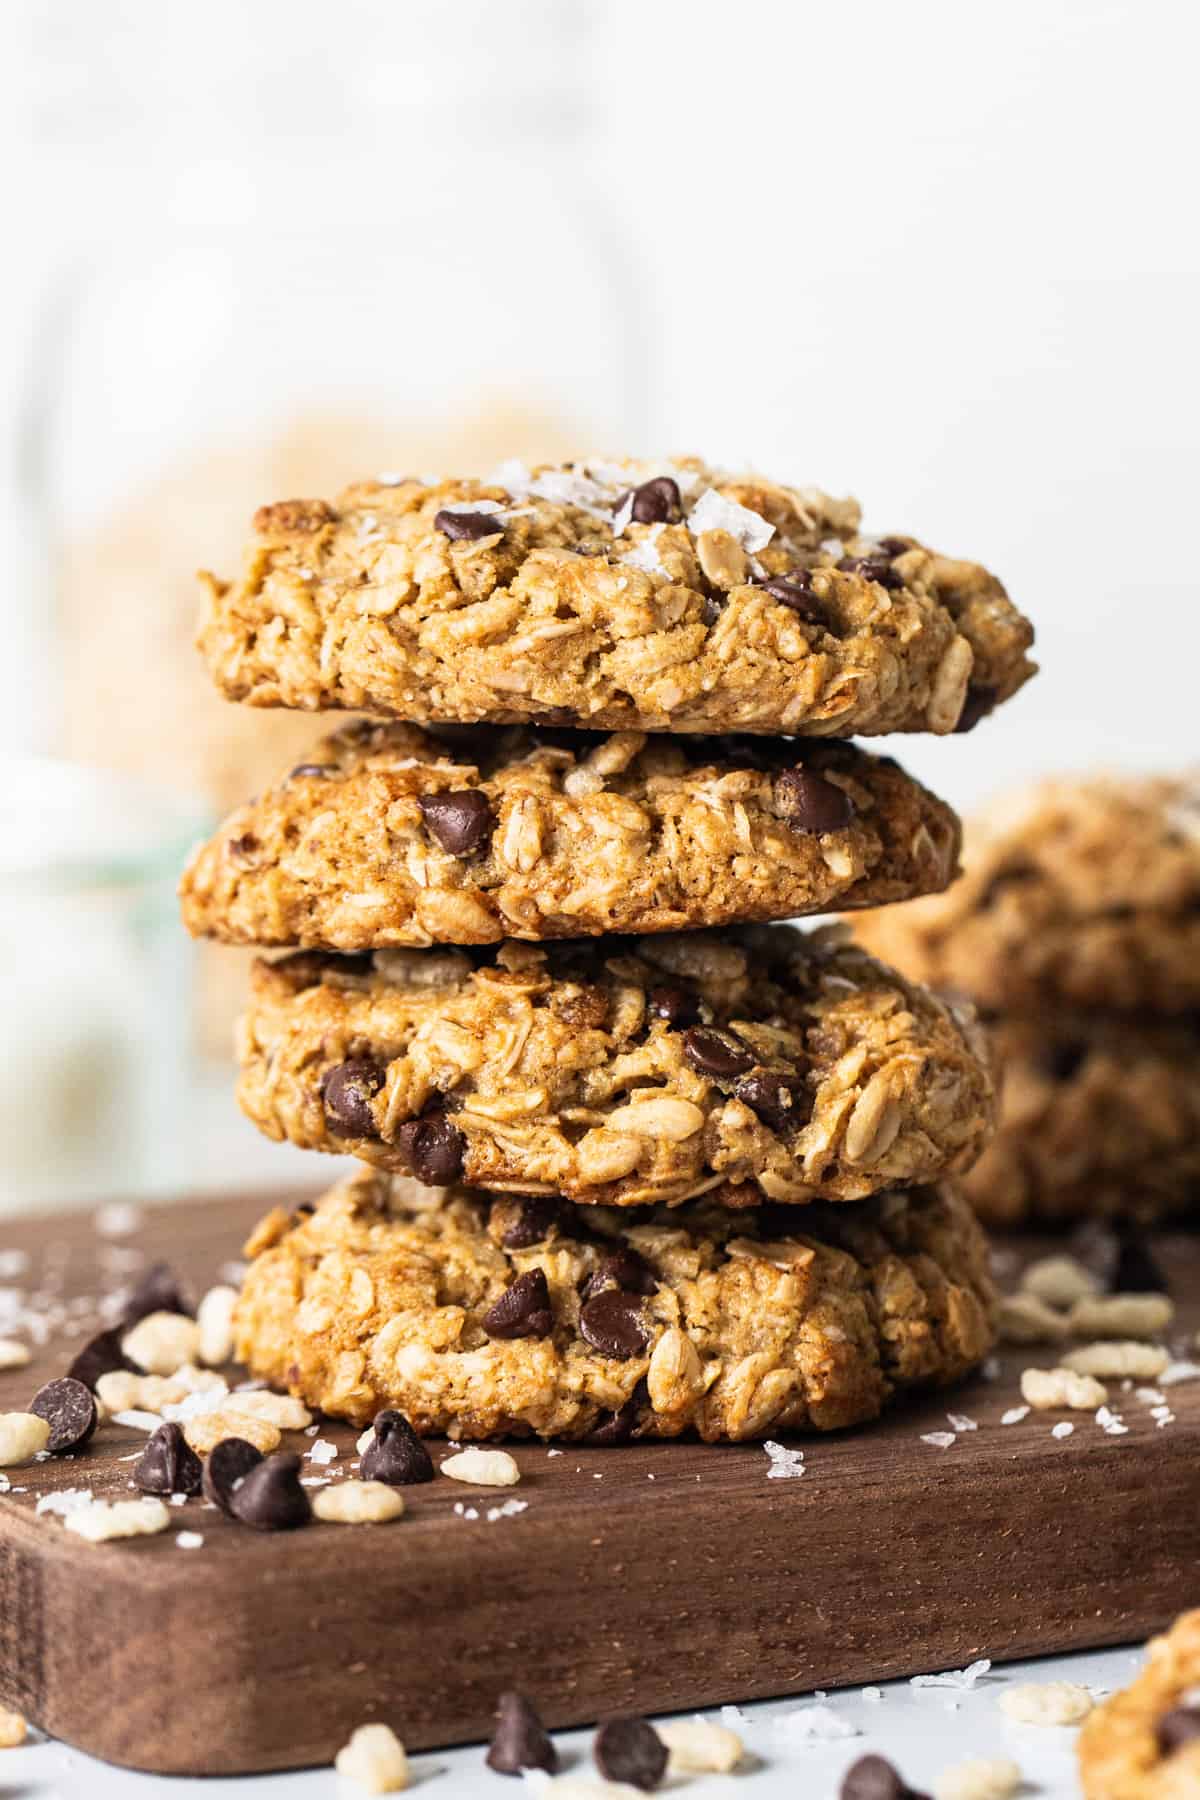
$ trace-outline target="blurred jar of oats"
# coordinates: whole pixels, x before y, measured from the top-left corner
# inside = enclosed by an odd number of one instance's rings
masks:
[[[55,588],[46,733],[50,746],[81,762],[155,778],[219,812],[245,798],[300,755],[327,721],[229,706],[210,691],[193,650],[199,566],[234,572],[255,506],[270,499],[334,492],[352,478],[381,471],[484,471],[502,459],[638,446],[652,356],[619,212],[592,173],[586,76],[588,8],[549,1],[312,5],[309,0],[151,9],[121,1],[101,9],[78,7],[69,33],[47,12],[29,23],[42,159],[69,252],[50,285],[29,397],[30,474],[52,554]],[[207,1044],[224,1052],[245,976],[240,957],[225,951],[201,963]]]

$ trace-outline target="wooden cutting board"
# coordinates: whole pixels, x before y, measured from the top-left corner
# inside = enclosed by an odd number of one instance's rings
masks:
[[[523,1479],[517,1490],[473,1490],[446,1479],[406,1491],[407,1516],[383,1527],[319,1526],[271,1537],[236,1526],[197,1498],[178,1510],[178,1528],[203,1534],[201,1549],[178,1548],[174,1534],[92,1547],[34,1509],[38,1495],[69,1485],[121,1497],[143,1435],[109,1424],[81,1455],[8,1471],[13,1491],[0,1497],[0,1698],[56,1737],[122,1765],[159,1772],[223,1774],[327,1763],[356,1724],[385,1718],[414,1749],[484,1738],[498,1691],[525,1689],[555,1728],[611,1714],[694,1708],[1020,1657],[1140,1639],[1200,1597],[1200,1380],[1168,1389],[1174,1420],[1160,1429],[1144,1400],[1115,1391],[1129,1434],[1107,1436],[1088,1414],[1072,1414],[1073,1434],[1056,1440],[1046,1413],[1003,1427],[1024,1364],[1053,1359],[1045,1352],[1003,1354],[998,1375],[912,1405],[875,1427],[804,1441],[805,1476],[772,1480],[763,1448],[679,1443],[604,1450],[515,1445]],[[120,1210],[0,1226],[0,1305],[32,1296],[59,1321],[30,1368],[0,1375],[0,1411],[22,1407],[96,1326],[96,1303],[153,1258],[168,1257],[196,1293],[215,1280],[264,1206],[260,1198],[152,1209],[133,1220]],[[1200,1241],[1170,1236],[1154,1247],[1174,1281],[1179,1344],[1200,1325]],[[922,1442],[922,1433],[948,1429],[947,1409],[977,1422],[944,1450]],[[350,1430],[322,1426],[346,1463],[355,1454]],[[489,1509],[516,1496],[526,1510],[490,1519]]]

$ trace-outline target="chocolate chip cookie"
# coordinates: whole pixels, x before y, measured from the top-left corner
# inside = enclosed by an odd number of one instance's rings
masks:
[[[1096,1217],[1149,1222],[1192,1211],[1200,1188],[1200,1034],[1193,1022],[1087,1013],[1050,1013],[1037,1020],[1008,1017],[989,1022],[1002,1069],[1000,1125],[995,1138],[963,1181],[965,1191],[988,1224],[1066,1223]]]
[[[965,875],[945,894],[862,917],[854,929],[863,942],[919,980],[962,991],[990,1009],[1039,1012],[1049,1003],[1133,1012],[1184,1013],[1200,1009],[1200,783],[1192,776],[1062,781],[1043,784],[968,825],[964,850]]]
[[[1132,1684],[1101,1703],[1085,1721],[1076,1742],[1084,1800],[1192,1800],[1200,1791],[1200,1609],[1181,1614],[1168,1633],[1149,1642],[1145,1667]]]
[[[994,1094],[986,1044],[969,1008],[953,1009],[843,941],[840,928],[808,935],[779,926],[535,946],[508,941],[497,950],[390,950],[353,958],[306,952],[254,967],[250,1005],[240,1033],[240,1105],[266,1135],[416,1173],[425,1183],[564,1194],[573,1201],[615,1205],[678,1204],[714,1192],[729,1206],[861,1197],[968,1167],[991,1134]]]
[[[359,710],[419,721],[562,724],[613,730],[838,735],[966,729],[1030,678],[1032,629],[987,570],[928,550],[909,537],[863,535],[857,503],[716,470],[686,457],[670,464],[584,462],[561,467],[506,464],[490,481],[374,481],[353,486],[338,501],[292,500],[260,508],[242,577],[232,584],[206,577],[209,602],[200,642],[214,679],[226,696],[255,705]]]
[[[237,811],[191,861],[180,886],[185,921],[193,932],[235,942],[351,951],[446,942],[469,944],[719,925],[877,905],[944,887],[956,871],[960,831],[954,813],[893,763],[839,742],[701,738],[467,727],[443,737],[408,725],[363,723],[329,735],[281,785]]]
[[[695,1433],[707,1441],[755,1439],[776,1432],[833,1429],[870,1419],[909,1388],[953,1382],[991,1347],[993,1300],[983,1234],[967,1206],[949,1185],[892,1192],[852,1206],[740,1212],[700,1201],[685,1216],[661,1210],[635,1217],[603,1208],[577,1209],[555,1198],[490,1197],[458,1188],[436,1197],[404,1178],[364,1171],[333,1189],[310,1214],[272,1214],[246,1249],[253,1257],[236,1314],[236,1354],[252,1372],[330,1415],[365,1424],[382,1408],[398,1408],[422,1432],[469,1438],[537,1436],[607,1442]]]

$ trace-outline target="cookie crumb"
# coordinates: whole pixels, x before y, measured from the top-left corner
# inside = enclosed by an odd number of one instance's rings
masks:
[[[199,1360],[210,1367],[229,1362],[233,1353],[233,1315],[238,1296],[236,1287],[222,1284],[209,1289],[202,1298],[197,1309],[196,1322],[199,1329]]]
[[[46,1449],[50,1436],[50,1423],[38,1415],[27,1412],[0,1413],[0,1467],[11,1467],[31,1461]]]
[[[1042,1342],[1063,1342],[1069,1334],[1067,1321],[1064,1316],[1031,1294],[1021,1293],[1002,1297],[1000,1302],[998,1328],[1002,1341],[1015,1344],[1026,1344]]]
[[[455,1480],[475,1485],[494,1486],[512,1486],[520,1481],[520,1472],[515,1460],[506,1452],[471,1447],[451,1456],[441,1464],[441,1473]]]
[[[345,1746],[338,1752],[333,1765],[338,1775],[355,1783],[368,1794],[376,1795],[401,1791],[407,1787],[409,1775],[407,1757],[403,1746],[390,1727],[382,1723],[370,1723],[356,1729]]]
[[[692,1719],[672,1721],[660,1724],[655,1728],[669,1752],[668,1774],[728,1773],[736,1768],[744,1753],[744,1746],[740,1737],[725,1726],[714,1724],[698,1716]]]
[[[381,1482],[351,1479],[339,1485],[326,1487],[313,1498],[313,1512],[318,1519],[327,1522],[354,1524],[387,1522],[401,1517],[405,1510],[403,1497],[395,1488]]]
[[[1002,1693],[998,1699],[999,1708],[1009,1717],[1019,1722],[1043,1726],[1073,1725],[1082,1721],[1093,1709],[1093,1700],[1087,1689],[1077,1684],[1064,1681],[1020,1684]]]
[[[1054,1255],[1037,1260],[1027,1268],[1021,1278],[1020,1290],[1056,1309],[1069,1310],[1076,1302],[1101,1294],[1102,1285],[1098,1277],[1074,1257],[1067,1255]]]
[[[232,1410],[219,1410],[188,1419],[184,1425],[184,1435],[190,1447],[200,1455],[208,1454],[221,1441],[228,1438],[238,1438],[248,1442],[263,1455],[276,1451],[282,1441],[279,1427],[250,1413]]]
[[[264,1421],[280,1430],[300,1430],[312,1423],[312,1415],[303,1402],[293,1396],[259,1390],[250,1392],[240,1391],[230,1395],[226,1403],[226,1411]]]
[[[1065,1367],[1043,1370],[1031,1367],[1022,1372],[1020,1386],[1023,1399],[1036,1410],[1064,1409],[1093,1411],[1108,1400],[1108,1390],[1092,1376],[1079,1374]]]
[[[93,1500],[87,1504],[74,1507],[63,1515],[63,1522],[66,1529],[92,1543],[144,1535],[154,1535],[167,1529],[171,1522],[171,1514],[167,1506],[158,1498],[145,1498],[134,1501],[115,1501]]]
[[[969,1759],[944,1771],[936,1780],[934,1792],[935,1800],[1007,1800],[1021,1787],[1022,1775],[1019,1766],[1010,1759]]]
[[[28,1346],[17,1340],[6,1338],[0,1338],[0,1371],[27,1366],[31,1358],[31,1352]]]
[[[1095,1338],[1149,1339],[1164,1331],[1173,1320],[1174,1304],[1166,1294],[1115,1294],[1088,1298],[1075,1302],[1068,1316],[1069,1328],[1073,1335]]]
[[[200,1329],[195,1320],[178,1313],[158,1311],[149,1314],[137,1322],[121,1341],[121,1352],[150,1375],[172,1376],[182,1365],[197,1362],[200,1350]]]
[[[27,1723],[23,1716],[15,1711],[0,1707],[0,1748],[13,1748],[23,1744],[27,1735]]]
[[[1158,1378],[1168,1366],[1170,1359],[1165,1349],[1132,1340],[1120,1341],[1098,1341],[1065,1353],[1061,1358],[1061,1366],[1079,1373],[1098,1377],[1146,1379]]]

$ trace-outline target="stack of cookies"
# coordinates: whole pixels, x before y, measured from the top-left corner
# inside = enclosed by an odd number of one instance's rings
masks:
[[[252,705],[365,710],[372,718],[329,735],[275,788],[240,810],[190,862],[181,891],[193,933],[291,952],[257,965],[240,1040],[240,1105],[266,1134],[367,1164],[314,1207],[272,1215],[257,1235],[237,1318],[238,1354],[255,1373],[354,1423],[394,1406],[422,1432],[466,1436],[749,1438],[866,1420],[903,1389],[958,1378],[989,1348],[992,1300],[982,1231],[948,1178],[971,1167],[989,1137],[995,1097],[988,1055],[970,1009],[946,1004],[830,931],[805,934],[775,920],[890,903],[943,889],[957,872],[959,822],[893,762],[846,742],[846,734],[967,728],[1028,679],[1031,630],[993,576],[904,539],[864,537],[856,504],[685,461],[504,468],[489,482],[381,479],[325,501],[266,506],[240,583],[212,581],[201,647],[224,694]]]
[[[1001,1126],[993,1143],[967,1178],[967,1191],[983,1217],[993,1225],[1060,1224],[1097,1217],[1135,1225],[1194,1212],[1200,1176],[1200,789],[1195,777],[1061,779],[1047,782],[997,805],[968,829],[964,877],[950,892],[859,920],[862,942],[937,989],[971,996],[991,1026],[1004,1071]]]

